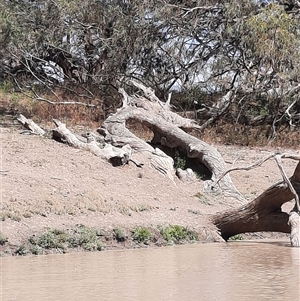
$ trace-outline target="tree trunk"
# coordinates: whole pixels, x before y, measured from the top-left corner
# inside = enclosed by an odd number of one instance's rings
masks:
[[[293,246],[299,246],[299,212],[292,211],[290,215],[281,211],[281,206],[295,197],[286,184],[287,183],[281,182],[274,185],[269,188],[254,200],[246,205],[217,214],[213,216],[212,221],[218,228],[223,239],[227,241],[230,237],[241,233],[267,231],[274,232],[291,233],[291,242]],[[298,195],[300,191],[300,162],[299,162],[290,180]]]
[[[200,128],[194,121],[182,117],[171,111],[169,102],[164,103],[159,100],[151,89],[147,88],[140,84],[133,82],[134,85],[143,90],[145,97],[132,96],[128,96],[122,88],[120,92],[123,96],[123,106],[114,114],[107,118],[98,130],[99,133],[104,136],[106,142],[118,147],[128,143],[134,150],[141,152],[146,152],[153,154],[157,157],[160,153],[154,147],[167,148],[172,151],[178,149],[183,152],[187,157],[194,159],[204,165],[210,170],[212,177],[208,185],[210,190],[217,190],[216,180],[223,174],[226,169],[226,165],[220,153],[213,147],[186,132],[194,129],[199,130]],[[126,128],[126,121],[134,120],[150,129],[153,132],[154,136],[150,144],[136,137],[130,130]],[[218,183],[221,192],[228,196],[232,196],[237,198],[243,200],[242,196],[235,187],[231,180],[230,176],[226,175]],[[163,164],[173,170],[167,170],[160,165],[157,169],[161,170],[167,174],[172,174],[174,167],[170,164]],[[161,162],[166,159],[162,158]]]

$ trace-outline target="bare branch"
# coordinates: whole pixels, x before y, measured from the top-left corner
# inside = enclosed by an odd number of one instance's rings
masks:
[[[298,213],[300,212],[299,198],[297,193],[294,188],[285,172],[281,162],[281,155],[278,155],[278,154],[274,156],[284,181],[286,183],[293,194],[294,195],[296,204],[294,210],[295,211]]]

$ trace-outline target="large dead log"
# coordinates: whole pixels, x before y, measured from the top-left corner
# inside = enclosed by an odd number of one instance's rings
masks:
[[[219,213],[213,216],[212,221],[218,228],[223,239],[227,241],[232,236],[242,233],[267,231],[274,232],[291,233],[291,242],[292,246],[299,246],[299,212],[296,205],[294,210],[289,214],[281,211],[281,206],[285,203],[291,201],[294,197],[294,195],[286,182],[283,181],[272,186],[251,202],[238,208]],[[290,179],[290,181],[299,196],[300,190],[300,161],[299,161],[293,175]]]
[[[194,121],[182,117],[171,111],[169,102],[164,103],[159,100],[151,89],[145,87],[139,83],[133,82],[134,85],[143,90],[145,97],[133,96],[128,96],[124,90],[120,88],[120,92],[123,96],[123,106],[114,114],[107,118],[98,130],[99,133],[105,137],[105,142],[110,143],[117,147],[128,144],[135,150],[141,152],[148,152],[157,156],[158,153],[154,146],[163,147],[170,149],[179,149],[185,153],[187,157],[195,159],[208,168],[212,174],[211,182],[207,186],[211,189],[216,189],[216,181],[226,169],[226,165],[221,155],[215,148],[191,135],[187,131],[200,128]],[[126,122],[130,120],[134,120],[143,125],[145,125],[153,132],[154,136],[150,144],[137,137],[126,126]],[[229,175],[225,175],[218,183],[219,187],[224,194],[228,196],[232,196],[242,200],[243,198],[233,184]],[[163,170],[167,174],[171,174],[172,170]],[[165,164],[165,166],[170,166],[170,164]]]

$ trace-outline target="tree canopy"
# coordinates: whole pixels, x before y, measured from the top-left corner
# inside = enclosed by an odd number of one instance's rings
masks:
[[[129,86],[132,79],[141,81],[144,85],[152,87],[161,98],[167,99],[169,92],[174,91],[191,103],[197,104],[197,108],[210,107],[209,111],[214,112],[213,119],[226,114],[234,121],[251,123],[267,122],[272,123],[275,131],[277,124],[284,122],[291,126],[300,125],[300,103],[297,97],[300,89],[299,77],[300,65],[299,39],[300,29],[299,23],[300,1],[256,1],[252,0],[208,1],[179,1],[96,0],[67,1],[63,0],[5,0],[0,2],[0,79],[2,83],[11,82],[16,90],[29,93],[32,97],[39,98],[41,94],[48,93],[54,102],[60,100],[56,93],[57,89],[65,90],[76,99],[80,98],[85,103],[99,105],[99,102],[116,102],[114,97],[120,87]],[[218,95],[212,102],[204,104],[203,95]],[[224,95],[228,96],[224,102]]]

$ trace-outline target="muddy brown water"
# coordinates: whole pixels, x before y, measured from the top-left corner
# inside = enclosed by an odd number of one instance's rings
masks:
[[[29,300],[33,301],[52,300],[148,300],[270,300],[299,300],[299,249],[289,247],[289,241],[262,241],[248,242],[239,241],[227,243],[202,244],[183,246],[129,250],[109,251],[94,253],[77,253],[58,255],[15,257],[1,257],[1,300]]]

